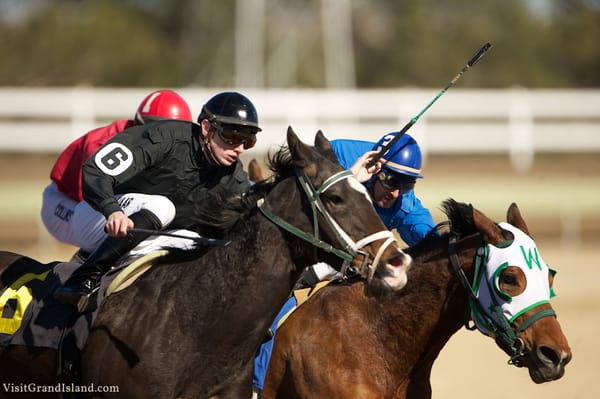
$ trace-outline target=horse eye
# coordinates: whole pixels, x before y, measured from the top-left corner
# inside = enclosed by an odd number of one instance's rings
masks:
[[[326,194],[325,200],[333,204],[334,205],[338,205],[342,203],[343,201],[342,197],[332,194],[328,194],[327,196]]]
[[[505,284],[510,285],[517,285],[518,281],[517,282],[517,278],[514,274],[504,273],[503,273],[500,278],[500,281]]]

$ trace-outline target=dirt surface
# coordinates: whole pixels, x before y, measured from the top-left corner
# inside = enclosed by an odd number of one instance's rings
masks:
[[[507,365],[507,357],[491,340],[477,332],[462,330],[452,338],[436,362],[432,376],[433,398],[489,399],[522,398],[569,399],[600,397],[600,387],[596,384],[600,371],[600,347],[595,340],[600,334],[600,289],[600,251],[597,246],[600,235],[600,154],[582,154],[574,156],[537,156],[529,169],[519,172],[506,156],[429,157],[423,170],[426,177],[417,184],[417,193],[439,222],[445,217],[438,210],[439,202],[451,196],[460,201],[469,202],[492,218],[502,221],[510,202],[517,202],[545,260],[558,271],[555,288],[558,295],[552,302],[575,356],[561,380],[539,385],[530,380],[526,370]],[[23,155],[0,154],[0,249],[16,251],[43,261],[66,260],[76,249],[57,242],[46,233],[39,219],[41,193],[48,182],[48,174],[56,155],[33,154]],[[244,157],[246,165],[251,157]]]

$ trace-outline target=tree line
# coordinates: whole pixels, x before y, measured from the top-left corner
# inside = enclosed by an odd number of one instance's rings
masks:
[[[67,0],[36,1],[18,18],[1,20],[0,31],[0,86],[62,86],[85,85],[104,87],[182,87],[187,86],[226,87],[235,85],[236,31],[241,23],[260,31],[266,87],[324,87],[323,24],[336,22],[321,20],[321,0],[259,0],[264,8],[264,24],[236,13],[237,2],[233,0],[105,0],[92,1]],[[542,9],[531,8],[529,0],[402,0],[348,0],[351,7],[351,35],[356,86],[363,88],[440,87],[456,74],[486,41],[494,45],[488,56],[460,83],[461,87],[499,88],[519,86],[534,88],[580,88],[600,86],[600,47],[595,43],[600,34],[600,6],[597,0],[545,0]]]

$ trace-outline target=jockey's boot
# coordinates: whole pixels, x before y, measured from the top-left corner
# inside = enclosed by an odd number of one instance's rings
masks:
[[[101,277],[108,271],[118,259],[127,253],[141,242],[151,235],[151,233],[130,233],[126,236],[118,237],[107,237],[94,252],[90,254],[82,265],[78,267],[66,282],[54,292],[53,296],[59,303],[75,305],[80,313],[94,311],[97,305],[95,300],[89,298],[98,290]],[[144,209],[130,216],[136,228],[152,230],[158,230],[162,227],[157,217],[150,211]]]

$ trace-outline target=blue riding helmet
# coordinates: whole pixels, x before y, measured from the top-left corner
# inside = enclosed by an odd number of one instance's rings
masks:
[[[404,134],[384,155],[381,159],[382,169],[386,169],[394,173],[406,175],[418,178],[424,178],[420,173],[422,165],[422,156],[420,148],[416,141],[409,134]],[[384,135],[375,145],[372,150],[379,151],[384,148],[386,144],[390,142],[399,132],[395,132]]]

